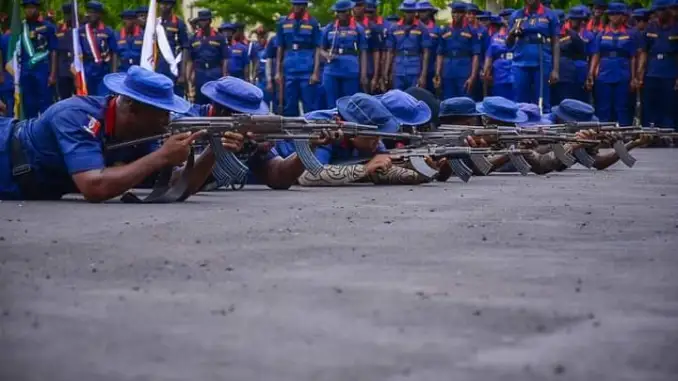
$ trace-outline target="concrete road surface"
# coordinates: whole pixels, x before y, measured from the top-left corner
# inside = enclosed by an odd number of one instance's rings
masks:
[[[463,184],[457,180],[417,187],[354,186],[341,189],[293,189],[289,191],[272,191],[257,187],[204,194],[175,205],[86,204],[76,197],[60,202],[0,202],[0,381],[68,381],[217,380],[290,381],[603,380],[678,381],[678,149],[634,150],[639,161],[632,170],[619,164],[604,172],[578,168],[548,176],[493,175]]]

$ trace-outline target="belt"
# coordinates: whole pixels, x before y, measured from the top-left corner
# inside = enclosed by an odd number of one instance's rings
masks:
[[[600,55],[601,57],[614,58],[629,58],[629,56],[626,52],[622,53],[615,51],[604,51],[606,52],[601,52]]]
[[[461,58],[466,58],[471,57],[471,56],[470,52],[466,51],[448,51],[446,55],[447,58],[454,58],[452,59]]]
[[[198,61],[195,64],[195,68],[198,69],[211,69],[220,67],[220,65],[219,64],[215,64],[217,65],[208,62],[204,62]]]
[[[529,44],[537,44],[548,43],[552,42],[550,37],[544,37],[540,38],[534,35],[530,35],[526,37],[525,38],[525,42]]]
[[[397,51],[396,54],[398,56],[420,56],[421,52],[417,51],[408,50],[405,50],[401,51]]]
[[[35,175],[23,150],[21,142],[17,136],[22,124],[27,123],[15,121],[12,126],[11,139],[11,153],[12,175],[13,181],[18,185],[23,197],[27,199],[35,199],[39,198],[39,186]]]
[[[303,50],[311,50],[315,49],[315,47],[310,45],[302,44],[292,44],[291,49],[292,50],[296,51]]]
[[[335,51],[337,55],[346,55],[357,56],[359,55],[359,51],[355,49],[348,49],[337,48]]]
[[[574,61],[586,61],[587,59],[586,55],[582,54],[573,53],[571,54],[564,54],[560,53],[563,58],[567,58]]]
[[[662,60],[675,57],[678,53],[659,53],[661,54],[656,54],[650,57],[651,58],[659,60]]]

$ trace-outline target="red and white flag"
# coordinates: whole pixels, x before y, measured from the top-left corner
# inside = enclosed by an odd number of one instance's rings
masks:
[[[140,66],[145,69],[152,71],[155,71],[156,59],[155,46],[156,48],[156,25],[157,21],[156,0],[150,0],[148,16],[147,16],[140,61]]]
[[[84,66],[82,60],[82,49],[80,44],[79,33],[78,6],[77,0],[73,0],[72,13],[73,26],[72,30],[73,52],[73,57],[72,70],[75,82],[76,94],[80,96],[88,95],[88,92],[86,84]]]

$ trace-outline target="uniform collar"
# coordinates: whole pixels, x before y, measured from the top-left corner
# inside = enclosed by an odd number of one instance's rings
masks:
[[[404,26],[405,25],[405,21],[404,18],[402,18],[396,23],[400,26]],[[410,25],[407,26],[413,26],[417,25],[418,21],[416,18],[412,21],[414,22]]]
[[[378,16],[374,19],[376,20],[371,20],[366,16],[364,16],[362,23],[362,24],[366,26],[369,25],[370,21],[372,21],[377,24],[379,25],[383,24],[383,18],[380,16]]]
[[[306,10],[303,15],[301,19],[304,21],[309,21],[310,17],[309,13]],[[287,19],[294,20],[296,19],[296,15],[294,13],[290,13],[287,18]]]
[[[612,32],[617,33],[626,33],[626,28],[624,25],[620,25],[619,29],[615,31],[609,25],[605,27],[605,32],[608,33]]]
[[[591,19],[587,24],[586,29],[590,31],[595,29],[598,30],[602,30],[604,26],[602,20],[597,24],[594,23],[595,20]]]
[[[203,35],[204,33],[202,28],[201,28],[196,31],[196,36],[199,37],[203,37]],[[213,37],[216,36],[216,31],[212,28],[210,26],[210,33],[209,37]]]
[[[133,37],[137,37],[141,35],[141,30],[139,26],[135,24],[134,29],[132,35]],[[126,38],[127,36],[127,30],[124,28],[122,28],[120,33],[120,37],[122,38]]]
[[[114,96],[109,99],[107,105],[104,115],[104,132],[107,137],[113,137],[115,129],[117,102],[118,97]]]
[[[99,31],[103,31],[105,28],[105,23],[104,25],[103,21],[100,21],[95,28],[95,29]],[[88,22],[87,25],[90,25]]]
[[[536,11],[536,14],[541,15],[542,15],[545,13],[545,9],[543,5],[543,4],[540,3],[540,4]],[[529,16],[530,14],[529,8],[527,6],[524,8],[524,12],[525,16]]]
[[[464,17],[461,28],[465,28],[468,27],[468,20],[465,18]],[[451,20],[449,24],[450,28],[456,29],[456,27],[452,21]]]
[[[356,22],[354,18],[352,16],[349,20],[349,24],[348,27],[352,29],[355,29],[356,27]],[[336,31],[340,26],[338,20],[335,20],[334,25]]]
[[[161,19],[164,20],[162,21],[168,20],[173,24],[177,24],[178,20],[176,15],[172,13],[170,17],[167,19]],[[162,16],[160,17],[162,18]]]

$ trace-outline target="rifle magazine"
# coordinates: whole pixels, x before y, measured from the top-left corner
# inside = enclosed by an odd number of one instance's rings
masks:
[[[622,162],[629,168],[633,167],[637,160],[630,154],[625,145],[623,141],[619,140],[613,144],[613,148],[615,152],[619,157]]]
[[[308,140],[299,140],[295,139],[294,144],[296,152],[302,163],[308,172],[314,175],[318,175],[322,171],[324,167],[322,163],[320,163],[310,146]]]

